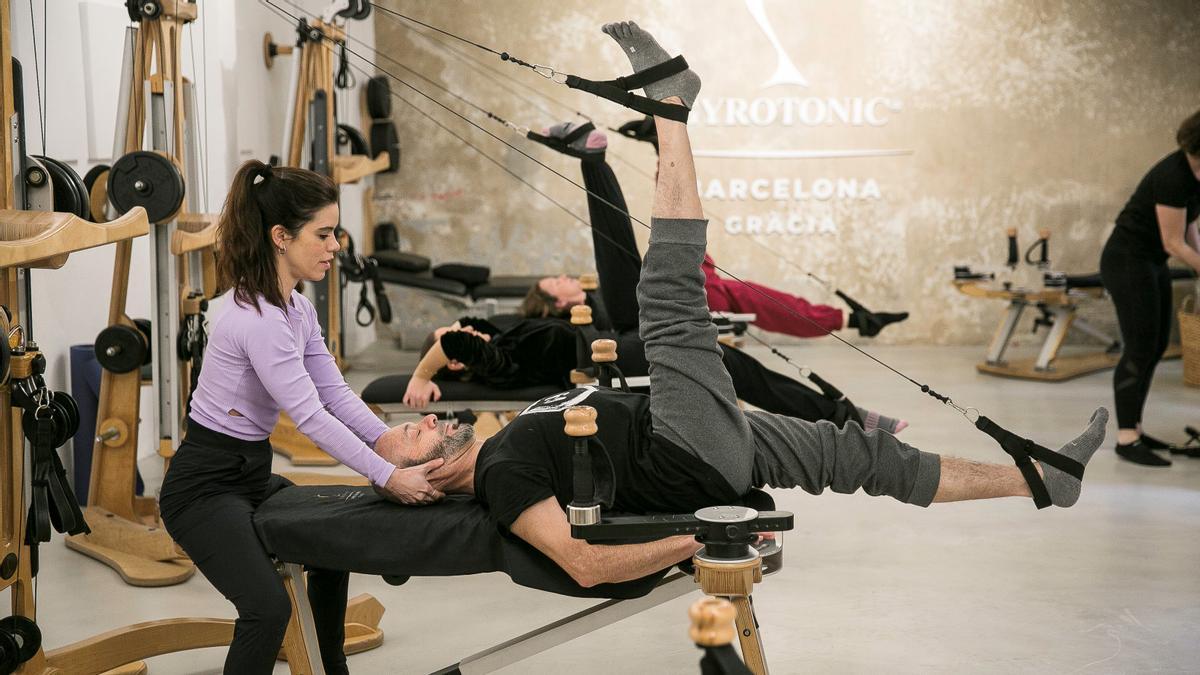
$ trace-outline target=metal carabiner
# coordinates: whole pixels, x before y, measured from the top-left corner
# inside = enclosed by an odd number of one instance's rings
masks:
[[[531,67],[536,73],[558,84],[565,84],[569,75],[559,72],[548,66],[533,64]]]

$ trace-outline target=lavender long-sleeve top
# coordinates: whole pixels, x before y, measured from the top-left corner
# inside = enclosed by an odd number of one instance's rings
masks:
[[[379,486],[385,485],[395,467],[372,450],[379,437],[388,429],[348,387],[321,335],[315,308],[302,294],[292,291],[286,312],[259,297],[261,314],[252,306],[239,303],[231,295],[211,326],[205,360],[193,398],[190,418],[204,427],[244,440],[261,440],[267,438],[276,425],[280,410],[285,411],[305,434],[322,449]]]

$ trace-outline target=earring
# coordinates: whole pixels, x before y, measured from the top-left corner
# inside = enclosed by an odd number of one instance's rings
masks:
[[[277,248],[277,252],[282,255],[286,253],[286,249],[283,247],[275,247]]]

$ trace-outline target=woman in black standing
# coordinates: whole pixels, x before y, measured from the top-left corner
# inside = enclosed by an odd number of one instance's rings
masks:
[[[1171,326],[1171,282],[1166,260],[1173,255],[1200,273],[1200,254],[1197,250],[1197,219],[1200,214],[1200,114],[1199,110],[1183,122],[1175,135],[1179,148],[1155,164],[1143,178],[1116,221],[1116,226],[1106,244],[1101,257],[1102,280],[1116,307],[1124,348],[1114,374],[1114,391],[1119,431],[1116,454],[1127,461],[1149,466],[1169,466],[1171,461],[1155,453],[1171,447],[1141,431],[1142,414],[1155,369],[1168,344]]]

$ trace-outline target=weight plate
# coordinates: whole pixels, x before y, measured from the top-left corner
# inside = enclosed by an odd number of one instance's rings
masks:
[[[64,162],[50,157],[42,156],[35,156],[35,158],[42,161],[48,168],[51,164],[56,167],[61,177],[66,182],[67,192],[62,193],[61,197],[70,200],[62,202],[63,206],[59,206],[60,195],[56,182],[55,203],[55,210],[74,214],[86,219],[89,218],[90,209],[88,192],[77,172]]]
[[[108,184],[108,199],[120,214],[124,214],[137,205],[144,207],[151,222],[160,223],[170,220],[179,210],[183,202],[185,191],[183,176],[170,158],[153,151],[134,151],[119,158],[109,171]]]
[[[0,673],[7,674],[15,672],[21,662],[19,656],[21,649],[15,637],[4,632],[0,632]]]
[[[23,663],[33,658],[41,647],[42,639],[41,631],[35,622],[27,617],[21,616],[11,616],[0,620],[0,633],[7,633],[13,636],[18,644],[18,660]]]
[[[96,356],[102,367],[114,373],[126,373],[141,367],[147,348],[144,337],[137,328],[123,324],[115,324],[105,328],[97,337],[94,347]]]
[[[52,393],[52,403],[55,407],[55,411],[60,417],[58,446],[60,447],[78,431],[80,420],[78,406],[72,397],[64,392],[59,391]]]
[[[151,320],[143,318],[134,318],[133,322],[135,326],[144,337],[146,348],[145,356],[142,365],[147,365],[151,363],[154,339]]]
[[[64,167],[53,159],[43,156],[32,156],[41,163],[51,178],[53,194],[53,211],[74,214],[78,212],[78,196],[70,176]]]

